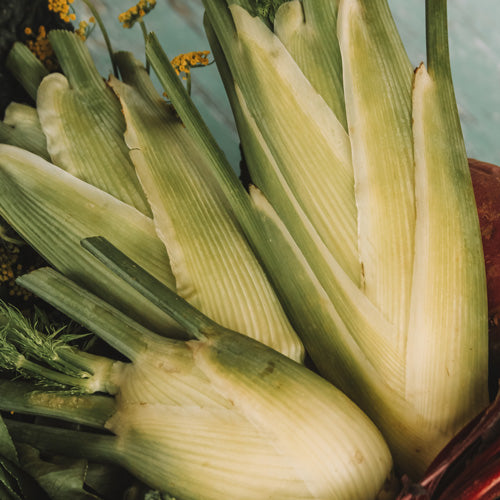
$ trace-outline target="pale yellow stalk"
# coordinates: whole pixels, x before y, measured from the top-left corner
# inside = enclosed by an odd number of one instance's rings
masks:
[[[304,358],[303,346],[292,328],[262,268],[247,242],[232,212],[205,159],[173,110],[156,91],[142,66],[126,54],[120,54],[118,62],[127,84],[113,79],[111,85],[120,99],[127,125],[126,139],[137,173],[150,202],[157,231],[167,249],[179,294],[206,314],[221,324],[258,340],[299,361]]]

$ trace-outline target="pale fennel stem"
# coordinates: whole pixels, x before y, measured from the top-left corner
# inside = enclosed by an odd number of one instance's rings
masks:
[[[205,333],[223,328],[195,308],[135,263],[102,237],[93,237],[82,240],[82,246],[88,250],[112,271],[128,283],[154,304],[173,318],[191,334],[193,338],[202,339]]]
[[[92,331],[132,361],[146,349],[148,341],[155,334],[99,298],[90,293],[56,271],[50,268],[41,268],[17,279],[18,283]]]
[[[406,375],[406,396],[420,420],[421,434],[438,449],[461,427],[478,413],[487,403],[487,306],[484,264],[478,218],[464,143],[452,83],[447,38],[446,0],[426,2],[427,43],[429,72],[423,64],[416,70],[413,92],[413,134],[415,147],[416,215],[415,257],[412,296],[407,344]]]

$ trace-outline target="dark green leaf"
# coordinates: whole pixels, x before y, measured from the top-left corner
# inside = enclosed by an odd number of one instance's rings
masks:
[[[18,464],[18,458],[16,449],[14,444],[0,414],[0,456],[7,459],[14,464]]]
[[[8,500],[14,499],[15,500],[50,500],[49,498],[31,476],[30,476],[15,464],[4,458],[0,458],[0,484],[3,488],[0,492],[9,491],[9,496],[4,497]],[[0,497],[3,500],[3,496]]]
[[[7,500],[24,500],[19,491],[17,487],[17,482],[15,478],[4,468],[3,464],[0,460],[0,498]]]
[[[124,492],[132,483],[136,481],[130,474],[123,469],[114,465],[94,463],[89,463],[85,480],[85,483],[89,489],[104,500],[113,500],[122,498]]]
[[[27,445],[19,446],[20,461],[22,468],[32,476],[48,494],[51,500],[101,500],[99,497],[86,491],[84,488],[85,479],[87,468],[87,461],[83,459],[74,459],[53,457],[50,462],[41,459],[38,450]]]

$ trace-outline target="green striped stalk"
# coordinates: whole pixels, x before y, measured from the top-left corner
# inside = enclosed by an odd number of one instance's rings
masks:
[[[268,258],[265,263],[273,270],[283,303],[295,327],[301,334],[308,353],[314,361],[319,373],[340,388],[367,413],[382,432],[400,469],[416,475],[423,471],[446,441],[429,443],[421,430],[418,416],[405,394],[405,358],[399,355],[393,344],[397,331],[337,266],[336,281],[325,280],[316,270],[323,261],[335,269],[327,254],[317,253],[318,260],[323,254],[323,260],[311,263],[302,252],[285,226],[265,198],[256,190],[252,190],[253,198],[261,222],[262,232],[268,240],[273,241],[274,259]],[[286,273],[283,269],[293,269],[294,273]]]
[[[128,149],[123,139],[125,125],[118,100],[98,72],[84,43],[77,35],[68,31],[54,30],[48,35],[64,74],[53,73],[44,78],[38,90],[37,99],[37,109],[42,127],[47,139],[48,150],[51,156],[52,162],[76,176],[111,194],[115,197],[136,208],[146,215],[151,215],[150,209],[128,154]]]
[[[37,154],[47,160],[51,160],[47,148],[46,138],[41,127],[36,109],[28,105],[12,102],[5,109],[4,119],[0,124],[0,143],[13,145]]]
[[[70,421],[79,424],[102,429],[105,423],[113,414],[116,410],[114,399],[102,394],[89,396],[69,391],[61,390],[62,386],[58,387],[59,391],[54,390],[54,386],[51,387],[49,382],[45,380],[46,387],[40,384],[40,379],[35,383],[5,380],[1,379],[0,388],[2,395],[2,399],[0,403],[0,409],[7,411],[14,411],[19,414],[42,416]],[[104,361],[111,361],[103,357]]]
[[[126,84],[112,78],[111,85],[120,99],[127,126],[125,139],[130,149],[130,154],[153,211],[153,218],[158,235],[165,244],[176,281],[176,291],[183,297],[219,323],[256,339],[297,360],[303,359],[304,353],[302,345],[287,319],[274,291],[246,240],[223,194],[214,177],[209,164],[174,111],[156,91],[144,68],[128,54],[120,53],[116,59]]]
[[[228,8],[224,0],[205,1],[208,21],[217,37],[231,72],[232,81],[225,84],[233,86],[238,108],[235,112],[243,148],[252,179],[264,193],[293,232],[294,214],[287,210],[287,191],[291,192],[332,253],[352,279],[359,283],[361,275],[357,249],[356,208],[354,197],[354,182],[349,139],[344,128],[333,112],[306,77],[280,40],[258,17],[253,18],[243,7],[233,4]],[[246,132],[250,129],[251,133],[248,141]],[[298,242],[301,236],[294,234]]]
[[[343,0],[340,5],[338,17],[338,32],[343,64],[345,97],[356,187],[356,202],[358,210],[359,257],[363,268],[363,288],[366,294],[401,333],[398,349],[403,356],[405,334],[408,324],[414,249],[415,215],[413,162],[411,123],[411,88],[413,71],[393,20],[386,0]]]
[[[274,31],[309,81],[333,111],[346,130],[347,126],[343,87],[342,64],[339,43],[337,37],[337,15],[339,0],[294,0],[283,3],[278,10],[274,22]]]
[[[85,252],[81,248],[79,243],[82,238],[98,235],[104,235],[115,244],[168,286],[174,287],[175,283],[169,263],[169,259],[163,244],[157,237],[153,221],[132,207],[127,205],[108,194],[90,185],[30,152],[8,145],[0,145],[0,215],[34,248],[49,262],[62,272],[118,307],[125,309],[130,315],[143,321],[156,331],[179,337],[179,327],[171,321],[169,317],[152,307],[129,287],[125,286]]]
[[[406,394],[421,419],[422,433],[428,433],[431,440],[437,432],[450,436],[488,404],[487,383],[488,343],[488,319],[485,272],[479,224],[466,153],[453,88],[449,58],[445,0],[426,0],[427,28],[427,68],[422,64],[416,71],[413,89],[413,131],[415,151],[416,244],[410,319],[407,343],[406,370]]]

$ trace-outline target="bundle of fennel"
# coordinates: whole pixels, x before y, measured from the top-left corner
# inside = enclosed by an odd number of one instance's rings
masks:
[[[0,407],[6,414],[0,425],[0,442],[6,450],[0,463],[0,490],[8,499],[30,498],[13,471],[26,470],[26,449],[120,465],[149,487],[179,500],[342,499],[361,500],[396,496],[395,476],[419,480],[445,443],[487,406],[488,344],[486,282],[478,218],[453,89],[448,53],[446,0],[426,0],[427,63],[413,70],[385,0],[204,0],[206,32],[232,108],[252,185],[245,191],[192,101],[188,91],[154,34],[145,35],[146,67],[127,52],[111,52],[116,74],[105,80],[99,73],[80,34],[53,29],[47,36],[61,70],[49,72],[25,45],[14,44],[5,63],[37,105],[10,104],[0,128],[0,216],[51,265],[18,278],[17,282],[115,348],[114,356],[88,352],[66,335],[45,334],[6,304],[0,310],[0,365],[7,375],[1,380]],[[142,0],[121,19],[144,27],[143,17],[156,3]],[[154,87],[147,69],[155,72],[166,98]],[[37,479],[51,499],[58,488]],[[8,413],[39,416],[34,419],[9,417]],[[27,378],[29,382],[11,381],[12,374]],[[84,428],[63,428],[63,420]],[[77,494],[86,495],[80,480]],[[303,364],[312,360],[313,372]]]

